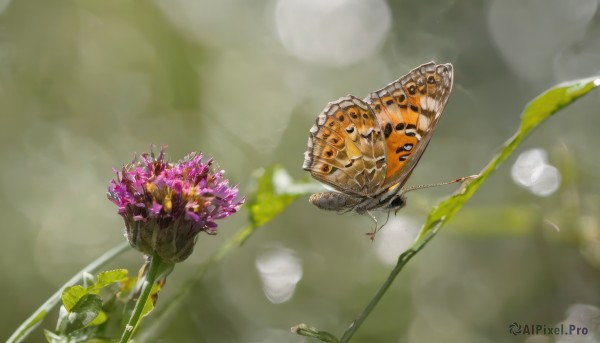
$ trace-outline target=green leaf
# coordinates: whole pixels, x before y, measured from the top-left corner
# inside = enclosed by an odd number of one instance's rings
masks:
[[[71,312],[72,308],[79,302],[82,297],[89,293],[87,288],[79,285],[74,286],[65,288],[62,295],[62,301],[65,308],[68,312]]]
[[[273,166],[258,172],[257,181],[257,187],[255,195],[246,203],[250,210],[250,219],[254,227],[258,227],[263,225],[270,221],[284,210],[290,204],[296,199],[302,195],[309,194],[322,188],[316,184],[303,181],[298,182],[293,180],[285,170],[279,166]]]
[[[527,134],[541,122],[557,112],[564,107],[570,104],[596,87],[600,86],[600,76],[596,76],[588,79],[582,79],[564,83],[553,87],[536,98],[526,107],[522,117],[521,128],[522,134]]]
[[[28,336],[36,326],[40,324],[44,320],[46,316],[61,300],[64,289],[82,281],[83,275],[86,271],[95,271],[103,265],[112,260],[124,252],[129,250],[130,246],[128,242],[124,242],[109,250],[89,264],[76,274],[61,287],[25,320],[19,326],[8,339],[7,342],[19,342]]]
[[[144,317],[150,313],[154,308],[154,301],[153,296],[156,296],[160,290],[160,285],[156,284],[155,283],[152,287],[150,295],[147,300],[142,311],[141,316],[142,317]]]
[[[68,334],[85,327],[94,321],[94,320],[102,310],[102,300],[97,294],[87,294],[82,297],[66,316],[60,319],[58,331],[62,334]]]
[[[93,285],[95,289],[100,289],[105,287],[113,283],[120,282],[124,280],[128,275],[128,271],[125,269],[116,269],[108,271],[101,272],[98,276],[98,281]]]
[[[88,325],[91,326],[97,326],[101,325],[107,321],[108,319],[106,312],[102,311],[96,316],[96,318]]]
[[[101,289],[113,283],[122,281],[127,278],[128,271],[125,269],[118,269],[114,270],[102,272],[97,276],[98,282],[92,283],[89,287],[85,287],[78,285],[65,288],[62,295],[62,300],[66,310],[70,312],[73,307],[85,294],[98,294]]]

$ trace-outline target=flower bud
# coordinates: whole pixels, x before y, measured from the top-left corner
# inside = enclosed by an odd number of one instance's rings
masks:
[[[157,158],[153,152],[142,154],[140,158],[136,156],[132,162],[124,166],[120,172],[115,170],[116,178],[112,180],[108,188],[108,198],[118,206],[118,212],[124,219],[126,227],[126,236],[131,246],[147,255],[157,254],[165,261],[180,262],[189,257],[193,250],[198,233],[203,231],[209,234],[217,234],[215,221],[226,217],[238,211],[245,199],[237,199],[238,191],[236,186],[229,186],[228,180],[223,177],[223,171],[213,171],[213,160],[202,161],[202,154],[192,153],[176,163],[165,162],[164,146]]]

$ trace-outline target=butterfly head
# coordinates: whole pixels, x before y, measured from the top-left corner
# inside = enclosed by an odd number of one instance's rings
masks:
[[[382,207],[389,210],[393,210],[396,212],[403,208],[406,204],[406,197],[403,193],[399,193],[395,195]]]

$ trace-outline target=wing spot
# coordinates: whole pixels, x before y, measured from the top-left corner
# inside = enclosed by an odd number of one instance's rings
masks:
[[[351,126],[347,128],[346,127],[346,132],[350,134],[353,133],[355,128],[353,127],[355,126]]]
[[[404,154],[406,155],[402,155],[399,157],[399,161],[404,162],[402,161],[406,161],[410,155],[411,154]]]
[[[387,100],[386,102],[386,106],[387,104],[388,106],[393,104],[393,100],[389,99],[391,100]]]
[[[415,95],[417,90],[416,85],[413,83],[411,83],[408,87],[407,89],[410,96],[411,95]]]
[[[411,111],[415,112],[419,112],[419,107],[415,105],[411,104],[410,107]]]
[[[399,146],[396,150],[397,155],[398,154],[403,151],[411,151],[413,147],[413,144],[408,143],[400,147]]]
[[[392,131],[392,125],[389,123],[387,123],[384,129],[384,137],[387,138],[389,137]]]
[[[430,84],[435,84],[435,77],[432,75],[431,75],[427,77],[427,83]]]
[[[406,96],[403,94],[401,94],[398,99],[399,101],[399,103],[403,103],[406,99]]]
[[[355,160],[351,160],[351,161],[343,167],[348,168],[349,168],[354,164]]]
[[[404,123],[398,123],[395,128],[396,131],[400,131],[404,130],[405,126]]]
[[[355,112],[351,112],[349,113],[350,115],[353,119],[357,119],[358,117],[357,113]]]
[[[342,115],[339,115],[338,118],[339,121],[342,122],[345,120],[343,113]]]
[[[365,119],[369,119],[369,115],[367,113],[363,113],[363,118]]]
[[[381,106],[378,104],[376,105],[375,106],[375,110],[378,112],[382,111],[381,110]]]

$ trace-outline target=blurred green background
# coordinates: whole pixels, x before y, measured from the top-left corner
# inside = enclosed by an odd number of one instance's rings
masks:
[[[517,127],[521,110],[529,100],[557,82],[600,74],[600,24],[597,0],[491,0],[485,1],[281,0],[257,1],[147,0],[0,0],[0,147],[3,160],[0,177],[0,210],[5,236],[0,242],[0,271],[4,277],[1,290],[0,337],[5,337],[73,274],[108,249],[124,241],[122,220],[104,194],[114,168],[130,161],[134,152],[148,151],[151,143],[168,145],[173,161],[194,150],[214,156],[231,180],[247,193],[253,171],[278,162],[295,178],[307,177],[301,168],[309,128],[326,103],[350,93],[362,98],[424,62],[454,63],[455,79],[453,94],[428,149],[408,184],[434,183],[477,173]],[[510,173],[515,156],[489,179],[474,198],[424,251],[417,255],[355,336],[355,342],[594,342],[600,338],[600,161],[599,156],[600,98],[595,91],[540,127],[517,152],[530,151]],[[146,319],[139,342],[308,342],[312,340],[290,334],[289,327],[303,322],[334,333],[342,333],[385,279],[399,253],[410,244],[430,207],[457,187],[448,186],[411,193],[407,207],[390,220],[373,245],[364,234],[374,225],[367,216],[321,212],[302,198],[254,235],[197,283],[178,310],[159,323],[152,316]],[[246,211],[221,222],[218,237],[200,236],[195,253],[172,273],[157,305],[160,310],[211,253],[246,223]],[[512,336],[507,328],[511,323],[532,324],[574,323],[590,330],[586,337]],[[529,175],[540,160],[548,172],[541,177],[543,193],[531,185],[519,186],[514,171]],[[142,263],[141,254],[130,251],[106,268],[127,267],[134,274]],[[43,341],[40,329],[26,341]],[[51,319],[43,327],[55,327]]]

